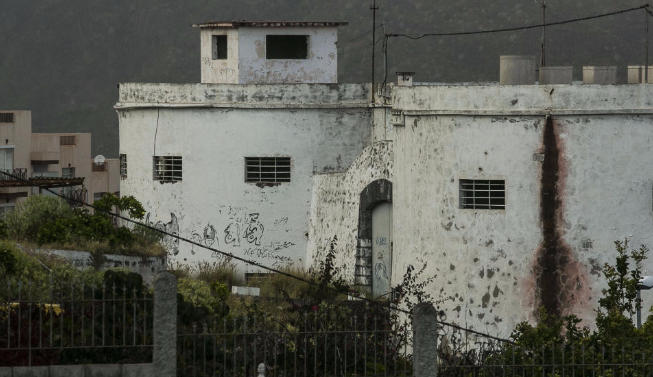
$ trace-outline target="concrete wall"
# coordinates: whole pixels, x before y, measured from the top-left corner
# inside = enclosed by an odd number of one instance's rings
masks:
[[[368,88],[362,85],[212,85],[122,84],[120,94],[121,102],[115,105],[119,112],[121,153],[127,154],[128,168],[127,178],[121,181],[121,195],[132,195],[142,201],[149,212],[148,221],[162,228],[216,248],[275,266],[305,261],[313,173],[344,171],[370,141],[370,113],[367,108]],[[267,187],[244,182],[244,157],[291,156],[291,182]],[[153,181],[152,155],[182,155],[183,178],[181,182],[163,184]],[[168,248],[178,261],[211,260],[212,252],[168,239]],[[259,237],[249,238],[244,235],[254,229]]]
[[[91,165],[89,158],[91,155],[91,133],[34,133],[31,137],[31,160],[58,160],[59,164],[49,164],[48,171],[53,173],[59,178],[62,174],[62,168],[75,167],[75,177],[85,177],[84,184],[88,185],[91,178]],[[60,145],[60,136],[75,136],[76,140],[76,145]]]
[[[239,83],[239,73],[238,69],[239,63],[238,34],[238,29],[212,29],[206,28],[200,30],[201,52],[201,83],[227,83],[234,84]],[[221,60],[214,60],[212,48],[212,35],[227,35],[227,59]]]
[[[81,269],[94,268],[100,263],[99,269],[104,270],[114,268],[121,268],[141,275],[148,284],[152,282],[154,278],[158,273],[166,270],[166,262],[164,257],[144,257],[120,255],[106,254],[101,262],[95,261],[90,253],[86,251],[64,250],[39,250],[38,252],[59,257],[64,259],[77,268]]]
[[[152,377],[157,375],[152,364],[87,364],[85,365],[65,365],[18,367],[0,367],[0,377],[138,377]]]
[[[293,28],[239,28],[238,33],[238,39],[239,67],[238,71],[239,83],[245,84],[252,83],[337,83],[337,27],[305,28],[291,27]],[[308,59],[266,59],[266,35],[309,35]]]
[[[653,221],[651,147],[653,112],[651,101],[652,88],[641,86],[471,86],[464,87],[423,86],[395,89],[393,109],[405,113],[405,124],[395,128],[394,207],[394,254],[393,283],[398,284],[407,266],[427,263],[426,277],[436,276],[429,289],[436,299],[440,299],[448,320],[507,336],[519,321],[533,320],[535,311],[541,304],[560,314],[574,313],[585,319],[593,318],[592,312],[605,285],[599,269],[606,262],[614,263],[614,241],[630,237],[632,246],[653,243]],[[504,179],[506,184],[506,210],[459,209],[459,179]],[[653,259],[646,263],[644,274],[653,274]],[[653,297],[645,297],[643,308],[653,305]]]
[[[388,141],[380,141],[365,148],[360,155],[345,172],[324,174],[318,174],[313,177],[313,182],[309,230],[309,239],[307,247],[307,267],[315,269],[324,258],[334,237],[337,238],[334,249],[336,253],[336,264],[342,269],[343,275],[353,281],[358,230],[360,194],[366,186],[378,179],[385,179],[392,181],[394,160],[393,156],[392,143]]]

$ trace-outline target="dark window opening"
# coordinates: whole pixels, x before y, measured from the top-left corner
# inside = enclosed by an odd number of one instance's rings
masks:
[[[227,35],[212,35],[212,60],[220,60],[227,59]]]
[[[266,59],[308,59],[308,42],[309,36],[305,35],[266,35]]]
[[[60,145],[74,145],[76,144],[76,140],[74,135],[67,135],[65,136],[60,136]]]
[[[153,179],[162,183],[173,183],[182,180],[182,156],[153,156]]]
[[[14,113],[0,113],[0,123],[13,123],[14,121]]]
[[[251,183],[273,183],[290,182],[290,172],[291,166],[290,157],[245,157],[245,181]]]
[[[120,154],[119,158],[120,164],[120,175],[121,179],[123,179],[127,178],[127,158],[126,154]]]
[[[505,180],[471,180],[461,179],[459,182],[459,192],[460,208],[465,209],[505,209]]]

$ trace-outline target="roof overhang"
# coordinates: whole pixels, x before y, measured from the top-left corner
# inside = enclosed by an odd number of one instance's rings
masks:
[[[306,27],[333,27],[344,26],[348,24],[348,22],[334,21],[215,21],[211,22],[206,22],[192,25],[193,27],[200,28],[236,28],[245,27],[268,28]]]

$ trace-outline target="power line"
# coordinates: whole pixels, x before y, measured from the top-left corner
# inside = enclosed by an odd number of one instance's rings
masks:
[[[648,3],[638,7],[623,9],[601,14],[589,16],[570,19],[561,21],[513,27],[493,29],[488,29],[472,31],[433,33],[416,34],[394,33],[386,34],[386,37],[403,37],[416,40],[426,37],[437,36],[453,36],[470,35],[496,33],[514,31],[518,31],[541,28],[548,26],[560,25],[584,21],[622,14],[638,10],[645,9],[650,12]]]
[[[315,286],[320,286],[320,284],[314,281],[271,267],[267,266],[255,261],[239,257],[231,253],[219,250],[215,248],[204,245],[190,239],[166,231],[110,211],[99,208],[82,200],[74,198],[69,198],[44,186],[45,190],[65,200],[74,202],[128,222],[157,232],[163,235],[177,239],[240,261],[263,269],[272,272]],[[364,301],[377,305],[382,305],[399,312],[406,314],[411,314],[410,312],[387,303],[374,300],[359,294],[358,292],[346,290],[341,290],[331,286],[323,286],[336,293],[345,294]],[[437,323],[488,338],[503,342],[514,344],[511,340],[498,337],[471,329],[466,328],[450,323],[438,320]],[[14,175],[0,169],[1,173],[13,179],[26,183],[31,186],[36,186],[28,180]]]

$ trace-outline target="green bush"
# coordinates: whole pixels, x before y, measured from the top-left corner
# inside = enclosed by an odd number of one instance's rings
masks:
[[[107,193],[103,198],[95,202],[96,211],[90,211],[84,208],[72,208],[64,201],[55,197],[35,195],[18,204],[15,210],[9,212],[3,222],[7,238],[17,241],[34,243],[41,247],[87,250],[93,253],[109,253],[146,256],[164,255],[165,251],[160,242],[161,236],[153,231],[144,227],[138,226],[133,229],[117,225],[114,218],[103,211],[117,211],[128,214],[131,218],[142,219],[144,214],[143,206],[132,196],[120,197]],[[0,227],[1,234],[4,227]]]

